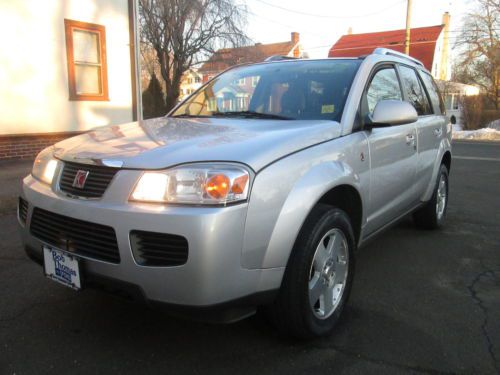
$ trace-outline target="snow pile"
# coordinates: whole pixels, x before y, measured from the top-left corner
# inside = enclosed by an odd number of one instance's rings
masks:
[[[460,139],[475,140],[481,140],[500,141],[500,118],[490,123],[487,127],[481,129],[466,131],[468,130],[462,130],[462,126],[457,124],[453,125],[452,138],[460,140]]]
[[[498,119],[494,121],[487,125],[489,126],[486,127],[490,128],[495,129],[500,131],[500,119]]]

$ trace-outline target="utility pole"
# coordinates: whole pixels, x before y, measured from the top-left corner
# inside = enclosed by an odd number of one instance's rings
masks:
[[[406,28],[405,47],[405,54],[409,55],[410,49],[410,38],[411,16],[412,0],[407,0],[407,7],[406,24]]]

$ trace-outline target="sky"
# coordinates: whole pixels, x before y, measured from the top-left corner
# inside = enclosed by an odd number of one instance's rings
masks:
[[[301,44],[312,58],[327,57],[329,48],[351,27],[354,33],[360,33],[401,29],[405,29],[407,0],[293,0],[246,0],[247,26],[247,34],[254,42],[267,43],[280,42],[289,40],[291,31],[296,31],[300,33]],[[465,12],[470,9],[471,1],[463,0],[413,0],[411,26],[416,27],[437,25],[442,23],[442,16],[445,11],[451,12],[451,27],[450,38],[453,47],[454,38],[458,35]]]

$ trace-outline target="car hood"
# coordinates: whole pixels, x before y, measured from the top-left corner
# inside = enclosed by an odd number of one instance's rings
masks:
[[[55,145],[55,156],[61,160],[142,169],[160,169],[183,163],[207,161],[224,161],[245,163],[257,171],[275,160],[302,149],[340,136],[341,132],[340,124],[334,121],[274,120],[203,118],[172,118],[164,117],[125,124],[100,127],[81,135],[60,142]]]

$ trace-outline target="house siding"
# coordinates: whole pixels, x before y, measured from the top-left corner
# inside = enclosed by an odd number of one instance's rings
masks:
[[[130,122],[134,120],[135,100],[132,69],[134,65],[131,59],[134,42],[131,38],[129,11],[131,0],[73,0],[55,1],[19,0],[14,2],[1,2],[0,7],[0,34],[7,36],[3,40],[4,44],[0,52],[2,67],[0,74],[0,141],[2,145],[0,159],[23,158],[32,156],[46,145],[97,126]],[[101,25],[105,27],[109,100],[99,101],[73,101],[69,99],[67,58],[64,19]]]

